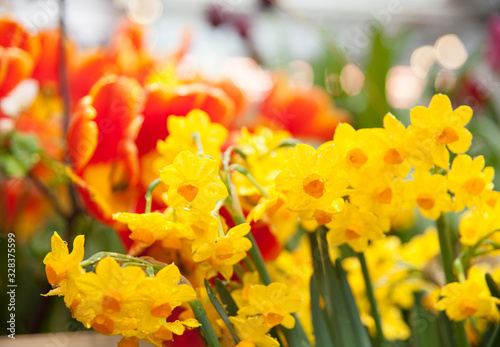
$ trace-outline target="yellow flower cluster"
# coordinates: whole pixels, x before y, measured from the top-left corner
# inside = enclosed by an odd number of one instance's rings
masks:
[[[50,283],[56,287],[47,294],[63,296],[67,307],[71,310],[73,317],[83,323],[87,328],[91,327],[102,334],[113,335],[120,334],[133,341],[140,339],[146,340],[157,346],[162,346],[163,341],[172,340],[173,334],[182,335],[186,327],[191,328],[199,327],[199,323],[194,319],[168,321],[174,309],[196,298],[195,290],[187,284],[179,284],[181,279],[179,269],[173,264],[163,268],[154,276],[147,276],[141,267],[135,266],[122,267],[117,261],[109,257],[104,258],[98,262],[94,272],[87,272],[80,266],[84,251],[84,236],[77,236],[71,253],[68,252],[68,247],[56,232],[52,238],[52,251],[45,257],[46,273]]]
[[[77,236],[72,254],[56,233],[53,238],[52,251],[45,259],[48,281],[56,287],[49,295],[64,295],[66,304],[78,320],[100,332],[147,340],[159,346],[175,334],[183,334],[185,327],[198,327],[197,320],[168,321],[174,309],[199,297],[216,334],[223,346],[253,347],[280,346],[273,330],[301,325],[312,342],[311,297],[307,296],[316,255],[303,234],[325,236],[331,258],[340,257],[364,325],[374,334],[376,325],[360,260],[352,254],[364,252],[381,318],[383,332],[388,341],[409,339],[410,330],[402,314],[415,304],[415,294],[425,291],[425,308],[443,310],[453,321],[473,317],[498,320],[497,299],[492,297],[481,274],[473,266],[466,275],[459,272],[459,282],[449,284],[440,292],[443,276],[430,273],[440,252],[438,233],[432,227],[403,244],[400,237],[387,235],[412,218],[416,209],[427,219],[436,220],[448,212],[463,212],[458,230],[465,261],[490,252],[499,244],[500,214],[499,193],[493,190],[493,169],[485,166],[484,157],[471,158],[466,153],[473,137],[465,127],[473,113],[466,105],[453,109],[447,96],[435,95],[428,107],[416,107],[411,110],[411,124],[407,128],[390,113],[383,118],[383,127],[355,130],[350,124],[339,124],[332,140],[315,148],[292,139],[287,131],[275,131],[262,127],[232,135],[226,151],[221,150],[228,136],[228,130],[210,120],[204,112],[195,109],[185,117],[168,117],[168,137],[157,144],[158,156],[149,161],[158,172],[160,184],[152,199],[162,199],[169,207],[162,211],[138,213],[122,212],[112,217],[128,227],[133,245],[130,252],[150,256],[161,262],[178,264],[194,287],[179,283],[181,276],[176,265],[168,265],[153,275],[136,266],[124,266],[111,258],[103,258],[92,272],[87,272],[79,265],[83,258],[83,239]],[[218,298],[203,285],[211,285],[205,280],[222,281],[239,308],[229,315],[212,304]],[[224,297],[218,286],[219,299]]]

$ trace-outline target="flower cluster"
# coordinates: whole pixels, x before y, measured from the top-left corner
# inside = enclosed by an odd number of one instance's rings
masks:
[[[156,273],[146,275],[144,269],[139,266],[122,267],[117,261],[110,257],[106,257],[98,261],[94,272],[86,272],[81,266],[84,250],[84,236],[76,236],[72,252],[68,253],[68,247],[56,232],[52,238],[52,250],[44,259],[47,277],[50,283],[56,287],[47,294],[63,296],[67,307],[71,310],[73,317],[83,323],[87,328],[91,327],[102,334],[113,335],[122,334],[124,339],[134,341],[140,339],[146,340],[157,346],[162,346],[163,341],[172,340],[173,334],[182,335],[186,327],[191,328],[199,327],[199,323],[193,318],[172,321],[172,314],[175,309],[196,298],[196,294],[193,288],[187,284],[179,284],[181,276],[178,268],[174,264],[166,266]]]

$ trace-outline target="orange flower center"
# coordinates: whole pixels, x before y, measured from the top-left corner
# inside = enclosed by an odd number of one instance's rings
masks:
[[[123,337],[119,342],[117,347],[139,347],[139,339],[135,337]]]
[[[314,217],[319,225],[323,225],[331,222],[332,220],[332,215],[324,211],[315,209],[317,210],[314,211]]]
[[[121,307],[121,304],[123,300],[121,295],[118,291],[114,290],[109,290],[104,296],[102,302],[102,308],[105,313],[112,314],[120,311]]]
[[[398,164],[402,163],[404,159],[396,149],[392,148],[388,150],[387,151],[383,158],[384,162],[388,164]]]
[[[346,157],[347,163],[351,166],[357,169],[358,169],[364,165],[368,159],[368,158],[363,151],[359,148],[355,148],[348,151]]]
[[[284,317],[285,316],[277,312],[271,311],[264,314],[264,321],[269,328],[273,327],[279,324],[280,324]]]
[[[92,328],[98,332],[102,334],[112,334],[114,330],[114,321],[109,317],[105,315],[98,315],[93,319],[92,324]]]
[[[173,339],[173,336],[171,331],[166,328],[162,326],[158,330],[153,333],[154,337],[160,340],[167,341],[169,341]]]
[[[347,227],[344,232],[344,236],[347,241],[350,241],[358,239],[361,237],[361,233],[355,228]]]
[[[390,204],[392,200],[392,194],[393,196],[392,189],[389,187],[384,188],[386,189],[376,189],[374,192],[375,198],[382,204]]]
[[[436,140],[439,144],[443,144],[446,145],[454,142],[459,140],[459,136],[458,135],[454,129],[450,127],[445,127],[445,128],[441,130],[441,132],[437,135]]]
[[[466,298],[462,299],[462,300],[459,305],[459,309],[462,314],[466,316],[471,316],[478,311],[478,308],[476,303],[470,299]]]
[[[199,190],[198,187],[194,186],[190,184],[180,186],[177,190],[177,192],[189,202],[191,202],[195,199],[197,195]]]
[[[486,184],[485,183],[481,178],[474,177],[467,180],[464,185],[465,190],[471,195],[476,196],[480,194],[484,189]]]
[[[317,199],[321,198],[323,196],[324,192],[325,186],[323,178],[316,174],[312,174],[308,176],[303,180],[303,188],[305,192],[306,193],[311,196]]]
[[[223,261],[224,260],[231,258],[236,253],[234,248],[231,244],[227,243],[223,243],[217,247],[215,251],[215,255],[218,259]]]
[[[160,318],[166,318],[170,316],[172,312],[172,308],[169,302],[164,299],[165,298],[159,298],[161,299],[157,299],[151,304],[150,311],[152,316]]]
[[[75,299],[74,299],[69,308],[73,318],[75,318],[75,311],[78,306],[81,302],[81,300],[77,298]]]
[[[433,208],[435,204],[435,201],[432,195],[428,193],[422,193],[418,195],[416,200],[419,207],[425,210],[429,210]]]
[[[129,237],[133,240],[146,245],[150,245],[155,242],[155,237],[153,233],[150,230],[142,228],[138,228],[138,229],[133,230]]]
[[[62,281],[66,276],[67,270],[65,266],[62,263],[58,262],[54,262],[47,264],[45,268],[47,278],[50,284],[55,285]]]

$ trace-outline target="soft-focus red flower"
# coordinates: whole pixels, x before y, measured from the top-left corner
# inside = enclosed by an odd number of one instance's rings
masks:
[[[9,93],[22,80],[30,77],[39,58],[40,54],[40,43],[37,37],[31,36],[20,24],[6,18],[0,19],[0,98]]]
[[[290,84],[285,77],[279,76],[275,82],[275,86],[267,98],[263,102],[260,110],[263,117],[261,121],[270,127],[285,129],[292,133],[296,137],[323,140],[328,140],[332,138],[336,127],[340,122],[345,122],[349,119],[349,115],[343,110],[336,108],[326,90],[317,86],[302,86]]]
[[[488,61],[491,67],[494,71],[498,71],[500,68],[500,16],[495,14],[489,18],[487,26],[488,32],[487,50],[486,53]]]

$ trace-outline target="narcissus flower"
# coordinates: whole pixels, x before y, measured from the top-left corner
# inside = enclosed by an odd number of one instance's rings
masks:
[[[104,258],[98,263],[95,273],[91,272],[84,274],[77,279],[77,285],[83,301],[76,307],[76,318],[86,325],[91,325],[97,331],[106,334],[111,334],[115,332],[115,328],[120,331],[135,328],[135,324],[126,318],[137,314],[134,304],[137,289],[142,286],[145,279],[144,271],[138,267],[128,267],[122,268],[113,258]],[[92,321],[88,321],[88,312],[92,312]]]
[[[233,272],[233,265],[237,263],[247,256],[246,252],[252,247],[251,241],[244,236],[250,232],[250,225],[247,223],[243,223],[231,228],[226,235],[219,237],[215,243],[205,245],[200,247],[193,256],[193,260],[196,262],[200,262],[206,260],[227,279],[229,279]]]
[[[294,294],[290,293],[288,286],[282,283],[274,282],[267,286],[261,285],[255,285],[251,287],[248,292],[248,299],[249,305],[242,308],[238,311],[238,315],[249,316],[262,315],[264,321],[269,329],[279,324],[283,325],[285,328],[292,329],[295,325],[295,318],[290,314],[299,310],[302,302],[302,298]]]
[[[461,106],[454,110],[449,99],[446,95],[438,94],[433,97],[428,108],[421,106],[414,107],[410,112],[411,122],[409,129],[412,139],[410,152],[416,152],[423,151],[421,158],[415,158],[421,161],[413,160],[412,162],[417,168],[428,169],[434,164],[444,169],[448,169],[449,163],[449,154],[448,149],[454,153],[464,153],[469,149],[472,139],[472,135],[465,127],[472,117],[472,109],[467,106]],[[429,140],[428,144],[424,143]]]
[[[477,205],[483,192],[493,189],[493,183],[494,169],[491,167],[484,167],[485,161],[483,156],[479,156],[473,159],[467,155],[458,155],[453,161],[451,169],[448,173],[448,183],[449,189],[454,195],[454,205],[455,211],[460,211],[464,209],[466,205],[471,208]]]
[[[332,219],[332,215],[342,210],[344,203],[342,196],[346,194],[348,183],[347,175],[336,163],[333,148],[329,147],[317,151],[311,146],[304,144],[299,144],[289,151],[289,162],[285,169],[276,177],[276,186],[277,190],[282,192],[288,198],[287,205],[292,211],[299,212],[305,219],[314,219],[320,224],[324,224],[329,223]]]
[[[376,215],[368,211],[362,211],[356,206],[350,203],[344,205],[344,210],[338,214],[336,214],[334,219],[331,223],[327,224],[329,231],[327,234],[327,240],[330,245],[335,246],[339,246],[346,243],[357,252],[361,252],[365,250],[368,244],[368,242],[382,238],[384,234],[383,230]]]
[[[84,252],[84,236],[80,235],[75,238],[73,245],[73,249],[71,253],[69,252],[67,244],[62,240],[57,232],[55,232],[51,239],[51,247],[52,251],[46,255],[43,262],[46,266],[45,270],[49,283],[53,285],[59,284],[63,280],[65,279],[68,272],[72,272],[76,269],[78,273],[80,268],[79,263],[83,260]]]
[[[165,319],[169,317],[174,309],[183,303],[191,301],[196,298],[196,294],[193,288],[186,284],[179,284],[180,280],[180,273],[178,267],[172,264],[167,266],[158,272],[154,278],[146,278],[142,286],[136,292],[140,307],[138,326],[140,330],[150,332],[157,331],[163,324]]]
[[[421,171],[417,170],[413,174],[414,181],[407,181],[406,193],[408,194],[408,201],[413,204],[418,206],[420,211],[423,216],[435,220],[443,213],[451,211],[452,205],[450,196],[447,190],[447,181],[445,176],[438,174],[433,175],[426,171]]]
[[[240,347],[275,347],[280,346],[278,341],[267,334],[270,329],[264,321],[263,316],[250,317],[244,318],[246,317],[235,316],[237,317],[229,317],[229,318],[235,329],[237,335],[241,341],[235,346]]]
[[[167,126],[169,134],[165,141],[158,141],[157,147],[160,157],[154,166],[163,166],[170,165],[178,153],[182,151],[189,151],[196,154],[198,151],[197,145],[193,135],[197,132],[204,154],[209,156],[215,160],[219,160],[221,149],[228,135],[228,130],[219,124],[211,122],[209,116],[204,111],[198,110],[191,110],[185,117],[177,116],[170,116],[167,120]]]
[[[491,314],[492,310],[496,309],[495,304],[500,304],[500,299],[491,296],[490,293],[477,282],[473,280],[467,280],[462,283],[454,282],[445,286],[441,293],[443,297],[434,307],[438,310],[445,311],[447,316],[454,321],[461,321],[472,316],[485,318]]]
[[[183,151],[176,156],[173,164],[166,167],[161,171],[160,176],[163,182],[169,185],[168,194],[167,193],[169,206],[180,207],[189,206],[210,211],[214,208],[217,200],[224,199],[227,195],[227,190],[219,175],[219,168],[216,160],[207,158],[199,158],[194,154],[189,151]]]
[[[170,215],[154,212],[152,213],[137,214],[135,213],[118,213],[113,215],[113,217],[117,222],[126,223],[131,231],[130,238],[144,246],[149,246],[158,240],[165,240],[173,249],[179,249],[182,238],[193,239],[194,235],[192,231],[173,221]]]

